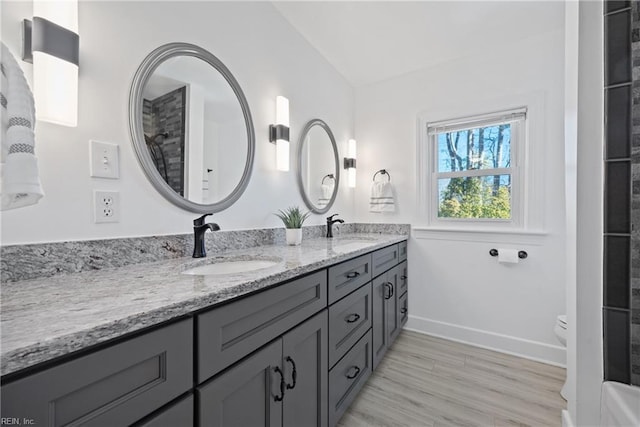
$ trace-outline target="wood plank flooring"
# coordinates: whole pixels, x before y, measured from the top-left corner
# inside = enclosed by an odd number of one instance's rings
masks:
[[[408,331],[403,331],[367,383],[356,400],[340,421],[339,427],[402,426],[418,427],[471,426],[511,427],[516,426],[561,426],[561,410],[567,407],[559,392],[565,379],[565,369],[513,356]]]

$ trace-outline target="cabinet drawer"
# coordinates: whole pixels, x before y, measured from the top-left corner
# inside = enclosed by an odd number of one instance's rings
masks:
[[[198,384],[204,381],[280,335],[327,306],[326,269],[318,272],[212,310],[197,316],[198,336]]]
[[[408,286],[407,262],[405,261],[398,265],[399,271],[398,284],[397,295],[400,296],[407,292]]]
[[[408,319],[408,293],[404,293],[403,295],[399,297],[398,302],[398,313],[399,323],[400,327],[405,325]]]
[[[193,321],[189,319],[162,328],[95,352],[2,386],[2,417],[33,419],[32,424],[42,426],[82,425],[86,426],[129,425],[147,415],[191,388],[193,375],[192,358]]]
[[[187,397],[182,399],[176,403],[165,408],[157,414],[149,419],[140,423],[135,424],[135,427],[160,427],[181,426],[185,427],[194,426],[194,399],[192,393]]]
[[[372,308],[371,297],[371,286],[365,285],[359,289],[333,305],[329,309],[329,366],[333,366],[362,336],[371,326],[371,312]]]
[[[372,257],[372,270],[373,278],[383,273],[393,267],[398,263],[398,245],[393,245],[373,252]]]
[[[340,264],[329,268],[328,290],[329,300],[329,305],[335,302],[371,280],[371,255],[367,254]]]
[[[407,241],[405,241],[398,244],[399,249],[399,261],[403,261],[407,260]]]
[[[367,332],[345,356],[329,373],[329,426],[335,426],[357,395],[366,382],[372,372],[371,365],[372,358],[371,349],[371,332]]]

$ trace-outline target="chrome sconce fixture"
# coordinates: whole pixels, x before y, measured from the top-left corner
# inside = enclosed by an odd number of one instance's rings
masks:
[[[344,167],[347,171],[347,181],[348,187],[352,188],[356,188],[356,141],[353,139],[349,139],[348,144],[347,153],[347,157],[344,158]]]
[[[282,96],[276,96],[276,123],[269,126],[269,141],[276,145],[276,169],[280,171],[289,171],[290,167],[289,152],[290,152],[289,133],[289,100]]]
[[[79,55],[78,10],[77,0],[61,0],[59,1],[35,1],[33,5],[34,21],[23,20],[23,44],[22,59],[33,64],[33,88],[37,119],[71,127],[77,126],[78,101],[78,75]]]

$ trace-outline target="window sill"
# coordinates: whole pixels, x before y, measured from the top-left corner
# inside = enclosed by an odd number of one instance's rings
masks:
[[[427,226],[412,226],[411,236],[417,239],[465,241],[474,242],[507,243],[514,243],[532,245],[542,245],[549,233],[545,231],[541,230],[502,229],[478,228],[431,227]]]

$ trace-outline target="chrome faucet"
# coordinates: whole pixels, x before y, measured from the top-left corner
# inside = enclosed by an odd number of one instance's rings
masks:
[[[333,224],[337,222],[340,223],[344,223],[344,220],[340,219],[339,218],[334,220],[333,217],[337,216],[339,214],[334,214],[326,218],[327,222],[327,232],[326,236],[327,238],[331,238],[333,237],[332,228]]]
[[[194,230],[194,249],[192,257],[197,258],[206,257],[205,241],[204,237],[207,230],[216,231],[221,230],[217,223],[204,223],[204,218],[213,214],[209,213],[203,215],[197,219],[193,220]]]

